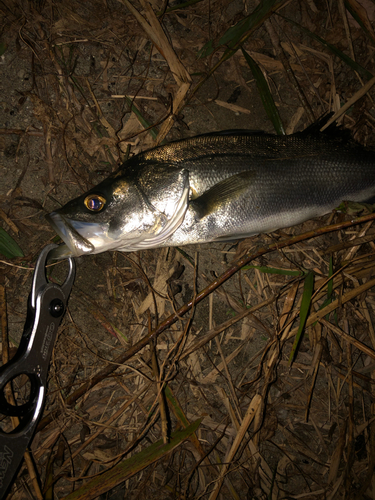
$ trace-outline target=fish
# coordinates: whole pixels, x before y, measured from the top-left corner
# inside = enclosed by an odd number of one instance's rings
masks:
[[[64,242],[52,252],[51,258],[55,260],[73,256],[97,254],[108,250],[128,252],[161,247],[203,243],[233,241],[261,233],[269,233],[329,213],[344,201],[372,203],[375,197],[375,152],[354,141],[348,132],[334,125],[321,132],[322,120],[300,132],[283,136],[248,130],[230,130],[205,134],[155,147],[129,158],[119,169],[93,188],[45,217]]]

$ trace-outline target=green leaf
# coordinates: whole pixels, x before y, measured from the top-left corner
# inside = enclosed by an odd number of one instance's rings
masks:
[[[229,28],[219,40],[216,48],[225,45],[231,49],[235,47],[246,33],[260,26],[271,14],[285,3],[285,0],[263,0],[255,9],[253,12],[233,26]],[[213,42],[211,39],[200,51],[198,57],[205,57],[211,54],[214,50]]]
[[[169,443],[165,444],[160,440],[136,454],[97,476],[92,480],[84,484],[75,491],[64,498],[64,500],[89,500],[97,498],[100,495],[105,493],[151,464],[170,453],[170,452],[193,434],[198,428],[202,419],[198,419],[186,428],[172,433],[171,438]]]
[[[262,272],[264,273],[275,274],[293,276],[301,277],[305,274],[304,271],[296,271],[285,269],[272,268],[268,267],[252,265],[246,265],[240,269],[244,270],[253,269],[257,269]]]
[[[261,98],[264,107],[266,112],[274,127],[277,134],[281,135],[285,135],[285,130],[275,103],[267,82],[260,68],[253,58],[241,47],[242,52],[248,64],[256,82]]]
[[[189,98],[192,98],[213,73],[217,70],[220,65],[234,55],[237,51],[256,29],[260,27],[264,22],[267,19],[278,9],[284,5],[289,0],[263,0],[249,17],[251,18],[251,22],[249,23],[248,28],[236,43],[230,43],[231,47],[226,50],[220,59],[200,81],[191,93]]]
[[[328,275],[330,279],[329,280],[327,288],[327,298],[330,300],[332,300],[333,288],[333,280],[331,279],[333,275],[333,259],[331,254],[330,258],[329,269],[329,275]]]
[[[19,246],[14,239],[10,236],[8,234],[4,229],[0,227],[0,253],[4,255],[8,259],[19,257],[23,257],[24,254]]]
[[[0,42],[0,57],[5,53],[8,47],[8,45],[4,42]]]
[[[165,387],[165,394],[168,401],[172,407],[174,413],[183,426],[187,428],[189,426],[189,422],[186,417],[178,401],[174,396],[171,390],[167,384]]]
[[[260,6],[258,6],[253,13],[248,16],[237,23],[236,25],[229,28],[220,39],[217,46],[226,45],[231,47],[240,40],[244,33],[249,30],[254,22],[254,13],[256,16],[258,10]]]
[[[345,213],[352,216],[358,216],[359,214],[364,215],[372,213],[375,211],[375,205],[370,204],[366,203],[350,202],[351,201],[347,202],[342,202],[337,208],[338,211]]]
[[[154,140],[156,140],[158,134],[158,130],[154,127],[150,128],[152,124],[145,118],[143,116],[139,110],[129,97],[125,96],[127,103],[132,111],[133,111],[144,128],[149,128],[149,130],[148,131]]]
[[[237,43],[238,43],[244,34],[248,31],[254,28],[263,22],[271,14],[285,2],[278,0],[263,0],[250,15],[243,19],[234,26],[230,27],[219,40],[218,45],[226,45],[231,48]]]
[[[117,335],[122,337],[125,341],[125,342],[129,342],[129,340],[128,336],[124,333],[118,328],[112,324],[111,325],[111,326],[113,329],[117,334]]]
[[[184,250],[179,247],[175,247],[178,252],[185,258],[186,258],[193,267],[195,266],[195,262],[194,261]]]
[[[327,297],[324,302],[323,302],[319,308],[319,310],[323,309],[324,308],[331,303],[332,303],[333,287],[333,278],[332,280],[333,274],[333,259],[331,254],[330,259],[329,268],[329,272],[328,276],[329,280],[327,284]],[[326,315],[326,319],[328,322],[329,318],[329,314]],[[336,311],[334,311],[334,314],[336,318]],[[316,323],[315,321],[314,326]]]
[[[210,40],[198,51],[197,56],[199,58],[203,58],[208,56],[214,51],[214,47],[213,42],[214,41]]]
[[[298,331],[295,338],[289,358],[289,367],[294,360],[299,345],[302,338],[303,331],[310,308],[312,295],[314,286],[314,275],[311,271],[307,273],[305,278],[303,294],[301,303],[300,314],[300,322]]]
[[[278,15],[290,23],[297,27],[309,36],[319,42],[324,46],[330,50],[333,54],[337,56],[345,63],[355,71],[362,75],[366,80],[370,80],[374,75],[367,70],[333,45],[323,39],[317,35],[311,32],[306,28],[286,17],[280,14],[276,14]]]

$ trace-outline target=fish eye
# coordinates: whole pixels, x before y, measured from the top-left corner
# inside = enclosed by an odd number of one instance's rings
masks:
[[[106,200],[103,196],[93,194],[86,197],[84,201],[85,206],[91,211],[96,212],[97,212],[101,211],[104,206],[106,202]]]

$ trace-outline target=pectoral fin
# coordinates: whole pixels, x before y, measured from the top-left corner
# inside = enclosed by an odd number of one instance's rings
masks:
[[[229,203],[234,201],[248,191],[255,178],[255,172],[247,171],[232,176],[218,183],[190,203],[195,210],[198,217],[200,219],[219,210]]]

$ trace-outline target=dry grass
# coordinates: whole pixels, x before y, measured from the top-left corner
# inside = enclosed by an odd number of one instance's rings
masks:
[[[78,261],[78,275],[53,356],[46,409],[31,447],[39,481],[33,481],[24,465],[11,492],[11,498],[100,498],[265,499],[374,499],[375,435],[373,401],[375,377],[375,274],[373,214],[366,215],[355,225],[341,214],[333,214],[323,220],[306,222],[303,226],[246,240],[235,247],[219,245],[87,257]],[[252,103],[261,101],[241,50],[226,60],[225,47],[217,44],[226,30],[255,9],[257,2],[203,1],[186,6],[148,0],[112,2],[35,2],[4,0],[0,5],[3,20],[1,41],[7,45],[1,62],[7,76],[1,113],[9,121],[0,133],[4,164],[15,168],[4,180],[1,216],[4,228],[20,242],[26,258],[0,261],[3,351],[17,344],[23,321],[33,262],[40,250],[55,235],[40,216],[97,183],[122,163],[130,145],[132,154],[167,139],[189,135],[187,121],[194,131],[208,131],[213,115],[223,127],[242,116],[253,120]],[[262,68],[287,131],[292,133],[328,111],[334,111],[360,142],[374,144],[375,117],[372,96],[374,62],[373,3],[353,0],[335,2],[290,0],[275,2],[278,10],[242,36],[243,47]],[[289,358],[299,324],[307,272],[313,272],[313,284],[304,333],[292,365]],[[355,60],[360,67],[350,65],[278,14],[292,19]],[[211,39],[219,48],[206,58],[197,59],[197,52]],[[362,27],[355,25],[348,8],[360,15]],[[60,280],[65,271],[61,265],[54,268],[53,277]],[[22,84],[12,84],[11,75],[22,74]],[[235,93],[241,91],[248,97],[236,103]],[[234,274],[227,282],[219,279],[223,273]],[[257,113],[266,115],[258,103]],[[251,266],[237,271],[247,261]],[[333,228],[316,231],[333,223]]]

